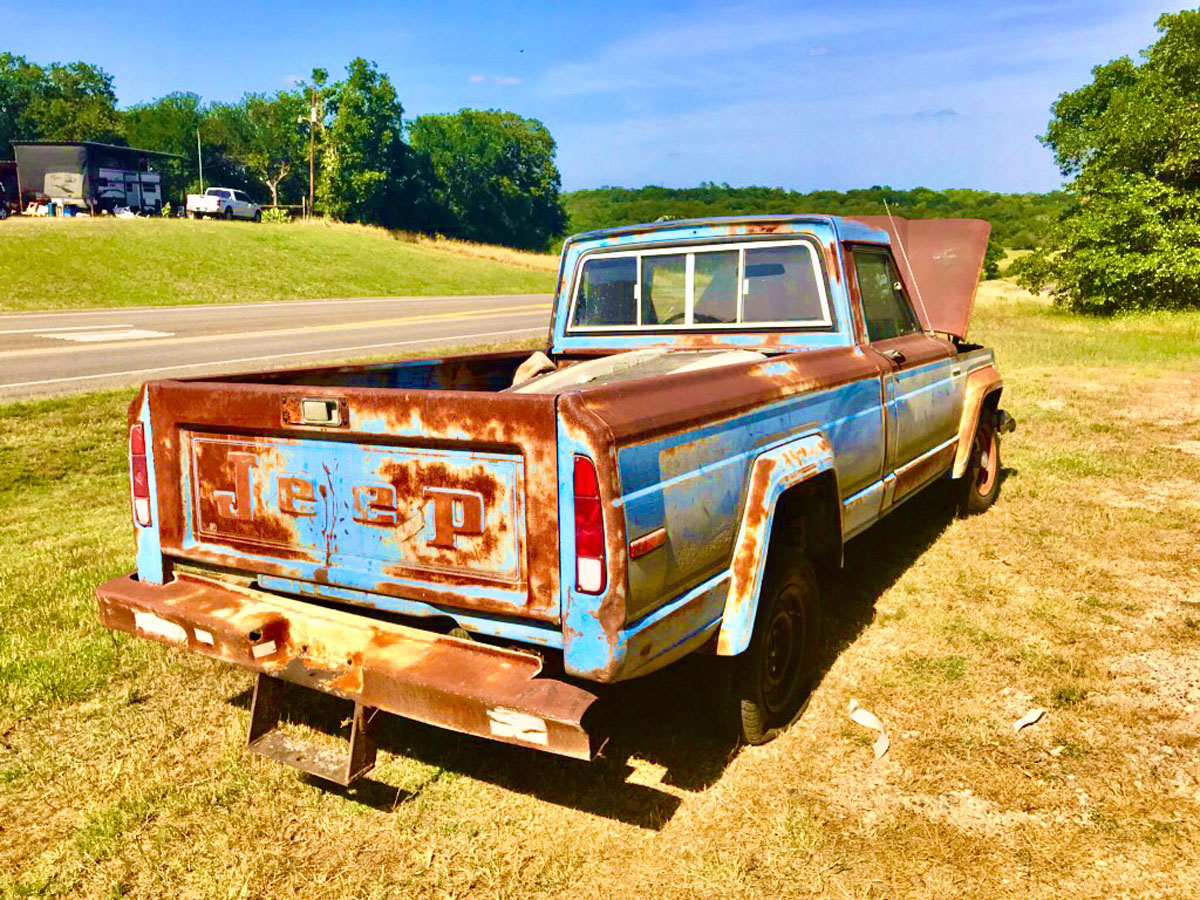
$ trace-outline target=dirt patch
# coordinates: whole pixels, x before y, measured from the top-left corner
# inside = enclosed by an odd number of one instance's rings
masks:
[[[1113,696],[1117,695],[1136,704],[1173,714],[1194,717],[1200,715],[1200,649],[1174,648],[1159,648],[1127,654],[1113,659],[1108,668],[1115,681],[1108,694]]]
[[[994,838],[1002,836],[1018,826],[1030,825],[1045,828],[1050,824],[1044,816],[1022,811],[1002,809],[994,802],[975,795],[970,788],[939,795],[919,795],[902,799],[902,805],[935,823],[943,824],[981,836]]]

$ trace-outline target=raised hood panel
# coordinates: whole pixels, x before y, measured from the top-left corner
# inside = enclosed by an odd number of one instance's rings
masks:
[[[965,339],[991,229],[990,222],[978,219],[908,219],[884,216],[856,216],[853,220],[889,233],[895,258],[926,328]]]

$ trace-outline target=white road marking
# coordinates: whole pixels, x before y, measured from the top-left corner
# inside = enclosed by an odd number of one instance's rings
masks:
[[[144,313],[175,313],[195,312],[199,310],[214,312],[235,309],[269,308],[281,306],[294,307],[321,305],[341,305],[365,303],[385,303],[431,301],[501,300],[552,297],[550,293],[533,292],[525,294],[457,295],[439,295],[392,297],[346,298],[342,299],[266,301],[232,304],[182,304],[167,306],[144,306],[90,310],[50,310],[33,313],[12,313],[0,314],[0,323],[15,319],[108,315],[130,316],[131,312]]]
[[[319,325],[307,325],[285,328],[260,329],[244,332],[223,332],[150,338],[146,340],[131,340],[127,346],[152,346],[160,348],[166,345],[207,344],[240,340],[256,340],[261,342],[264,338],[338,331],[378,331],[381,327],[405,324],[425,324],[429,322],[478,318],[483,314],[493,319],[528,315],[531,311],[551,310],[550,304],[535,304],[526,306],[506,307],[495,310],[473,310],[452,312],[420,314],[412,316],[368,321],[343,322]],[[75,352],[94,353],[94,349],[88,346],[62,347],[42,347],[0,351],[0,360],[21,357],[58,356]]]
[[[39,337],[84,343],[91,342],[122,341],[148,338],[171,337],[175,333],[145,329],[128,328],[118,331],[75,331],[64,333],[38,333]]]
[[[66,332],[71,331],[75,332],[93,330],[116,329],[134,327],[126,323],[84,326],[65,326],[45,328],[35,328],[0,330],[0,335],[34,333],[38,333],[41,337],[43,332]]]
[[[546,324],[528,328],[482,333],[443,336],[421,339],[298,352],[232,359],[204,361],[195,363],[75,376],[14,383],[0,383],[0,389],[36,386],[49,384],[140,375],[159,372],[256,362],[301,356],[320,356],[333,353],[345,353],[427,343],[508,336],[517,334],[546,331]]]

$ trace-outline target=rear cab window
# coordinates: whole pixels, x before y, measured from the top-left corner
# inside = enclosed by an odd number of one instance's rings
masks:
[[[647,331],[794,328],[830,329],[833,325],[829,296],[818,253],[811,240],[802,238],[778,242],[744,241],[729,244],[681,246],[591,254],[583,258],[576,275],[568,331],[574,333],[605,331]]]

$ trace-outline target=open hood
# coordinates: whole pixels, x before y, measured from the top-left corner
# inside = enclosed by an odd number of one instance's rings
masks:
[[[853,220],[890,234],[895,259],[925,328],[965,339],[991,228],[990,223],[979,219],[908,219],[884,216],[854,216]]]

